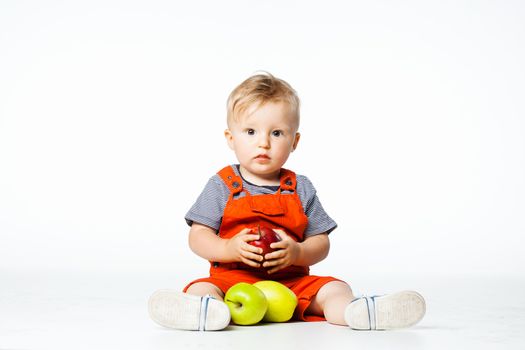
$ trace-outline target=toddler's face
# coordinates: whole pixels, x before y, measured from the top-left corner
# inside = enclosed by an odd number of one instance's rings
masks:
[[[241,167],[241,173],[247,180],[258,185],[266,185],[278,183],[280,170],[288,158],[290,153],[296,148],[300,136],[297,132],[298,123],[297,118],[291,110],[288,104],[280,102],[269,102],[258,108],[250,108],[236,121],[231,122],[230,128],[224,132],[229,146],[235,153]]]

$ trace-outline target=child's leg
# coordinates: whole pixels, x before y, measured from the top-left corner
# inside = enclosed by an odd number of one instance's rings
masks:
[[[320,288],[306,312],[315,315],[324,315],[327,321],[333,324],[342,325],[347,325],[354,329],[367,330],[404,328],[414,325],[422,319],[425,313],[425,302],[423,297],[417,293],[412,291],[405,291],[377,297],[365,297],[357,299],[354,296],[350,288],[346,283],[338,281],[332,281]]]
[[[332,281],[320,288],[316,296],[313,298],[311,303],[305,313],[315,315],[324,316],[329,323],[340,325],[347,325],[344,315],[345,309],[355,298],[349,285],[340,281]]]
[[[383,330],[403,328],[412,326],[422,319],[426,311],[425,300],[421,295],[413,291],[404,291],[380,296],[366,297],[362,297],[357,299],[347,306],[345,313],[345,319],[351,328],[361,330]]]
[[[175,290],[161,290],[157,291],[150,297],[148,305],[150,316],[157,323],[165,327],[186,330],[219,330],[227,327],[230,321],[230,314],[228,306],[223,301],[223,295],[219,288],[213,284],[208,282],[198,282],[190,286],[186,293]]]
[[[202,296],[211,295],[214,299],[222,301],[224,297],[224,293],[215,285],[209,282],[200,282],[190,285],[186,291],[186,293],[198,296]]]

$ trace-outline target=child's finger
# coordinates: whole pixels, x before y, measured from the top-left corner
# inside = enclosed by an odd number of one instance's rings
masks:
[[[277,272],[280,270],[281,270],[286,266],[278,265],[275,267],[267,270],[267,273],[270,274]]]
[[[286,233],[284,230],[280,229],[273,229],[274,233],[275,231],[281,239],[284,240],[288,238],[290,238]]]
[[[262,248],[256,247],[247,243],[244,246],[243,244],[243,249],[245,250],[259,255],[262,254],[263,251]]]
[[[286,254],[287,253],[283,250],[279,250],[277,251],[276,251],[266,254],[264,257],[265,260],[273,260],[281,258],[283,258]]]
[[[245,228],[241,230],[237,235],[245,235],[251,232],[251,229],[247,228]]]
[[[252,267],[258,268],[262,265],[256,261],[249,259],[243,256],[241,256],[241,262]]]
[[[257,261],[261,262],[264,260],[262,256],[256,252],[251,252],[244,250],[246,251],[241,252],[241,257],[252,260],[257,262]],[[257,249],[261,249],[259,248],[253,247],[253,248]]]
[[[257,240],[260,238],[258,235],[250,234],[246,234],[242,237],[245,242],[247,242]]]
[[[279,241],[277,242],[271,243],[270,246],[273,249],[283,249],[287,247],[288,245],[289,244],[285,241]]]
[[[284,258],[280,258],[280,259],[267,260],[261,265],[264,267],[274,267],[279,266],[285,264],[285,260]]]

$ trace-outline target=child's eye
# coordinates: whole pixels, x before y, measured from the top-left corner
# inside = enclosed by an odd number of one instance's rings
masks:
[[[272,135],[277,137],[282,136],[283,132],[279,130],[276,130],[272,132]]]
[[[246,132],[248,135],[253,135],[255,134],[255,130],[251,129],[247,129]]]

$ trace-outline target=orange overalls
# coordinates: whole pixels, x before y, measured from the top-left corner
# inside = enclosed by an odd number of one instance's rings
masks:
[[[223,238],[230,238],[239,233],[242,229],[256,227],[260,225],[282,229],[295,240],[300,242],[304,240],[303,233],[306,228],[308,220],[296,191],[296,177],[294,172],[281,168],[280,183],[280,189],[274,194],[257,195],[253,196],[243,189],[242,178],[236,174],[230,165],[221,170],[218,174],[231,191],[225,208],[221,225],[219,229],[219,236]],[[298,305],[295,311],[294,318],[299,320],[310,321],[320,321],[325,320],[323,316],[304,315],[313,298],[322,286],[329,282],[339,280],[333,277],[310,276],[308,267],[291,266],[270,275],[262,268],[254,268],[242,263],[224,263],[210,262],[210,277],[198,279],[185,286],[184,291],[193,284],[199,282],[208,282],[217,286],[224,294],[232,286],[239,282],[254,283],[261,280],[275,280],[285,285],[293,291],[298,297]],[[246,193],[244,197],[234,198],[242,192]],[[282,191],[292,191],[292,194],[282,194]]]

